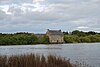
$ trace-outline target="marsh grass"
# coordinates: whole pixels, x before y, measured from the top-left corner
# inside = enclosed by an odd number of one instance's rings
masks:
[[[59,57],[50,55],[46,57],[42,55],[43,56],[32,54],[28,55],[12,56],[10,57],[4,56],[0,56],[0,67],[81,67],[81,65],[77,63],[75,64],[71,64],[70,61],[64,58]],[[89,67],[88,65],[87,67]]]

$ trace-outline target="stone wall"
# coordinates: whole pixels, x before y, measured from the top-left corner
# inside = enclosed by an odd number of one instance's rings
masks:
[[[55,35],[50,35],[49,38],[50,43],[63,43],[64,41],[63,36]]]

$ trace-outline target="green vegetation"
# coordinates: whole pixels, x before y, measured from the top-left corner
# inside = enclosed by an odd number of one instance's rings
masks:
[[[44,44],[48,44],[49,42],[49,40],[47,36],[45,35],[40,39],[38,39],[36,35],[31,33],[17,33],[15,34],[0,34],[0,45],[20,45],[33,44],[40,44],[40,43]]]
[[[36,44],[50,44],[49,39],[49,38],[46,34],[44,35],[40,38],[38,38],[35,34],[31,33],[22,33],[8,34],[4,34],[0,33],[0,45],[21,45]],[[63,32],[64,34],[64,39],[65,43],[89,43],[96,42],[100,42],[100,33],[92,32],[94,31],[85,32],[77,30],[75,30],[69,33],[67,32]]]
[[[84,64],[77,62],[74,64],[70,63],[70,60],[68,60],[64,58],[54,56],[50,55],[46,57],[45,56],[41,56],[32,54],[28,55],[26,55],[14,56],[6,57],[8,56],[0,56],[0,67],[90,67],[89,65],[82,63]]]
[[[39,39],[38,43],[43,44],[49,44],[49,37],[46,35],[43,36],[43,37]]]
[[[64,35],[64,41],[67,43],[74,43],[78,42],[79,38],[78,36],[74,35]]]
[[[64,32],[64,39],[66,43],[89,43],[96,42],[100,42],[100,33],[97,33],[92,31],[86,32],[76,30],[74,31],[73,31],[69,33],[66,34],[66,32]]]

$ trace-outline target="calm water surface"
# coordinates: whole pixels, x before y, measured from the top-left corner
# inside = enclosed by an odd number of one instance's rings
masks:
[[[88,64],[96,67],[100,67],[100,43],[81,43],[79,44],[58,44],[54,45],[56,44],[50,45],[24,45],[18,46],[20,45],[16,46],[0,46],[0,55],[8,55],[6,56],[17,55],[28,54],[33,53],[38,54],[42,55],[40,54],[46,55],[50,55],[50,54],[59,56],[66,57],[71,59],[71,62],[75,62],[76,61],[88,63]]]

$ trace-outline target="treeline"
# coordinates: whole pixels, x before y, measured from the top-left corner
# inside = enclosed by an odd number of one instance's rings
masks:
[[[22,33],[8,34],[4,34],[0,33],[0,45],[20,45],[35,44],[50,44],[49,39],[49,38],[46,34],[41,37],[43,38],[38,38],[35,34],[31,33]],[[75,30],[71,32],[63,32],[64,34],[64,39],[65,43],[86,43],[84,42],[88,43],[95,42],[100,42],[100,33],[92,32],[94,31],[85,32],[77,30]]]
[[[64,34],[64,39],[65,43],[89,43],[96,42],[100,42],[100,33],[95,32],[93,31],[85,32],[77,30],[74,30],[74,31],[67,33],[69,32],[63,32]]]
[[[13,34],[0,34],[0,45],[20,45],[33,44],[41,44],[39,43],[44,44],[48,44],[49,42],[49,38],[45,35],[40,39],[38,39],[36,35],[32,33],[17,33]]]

